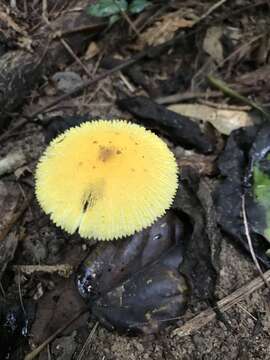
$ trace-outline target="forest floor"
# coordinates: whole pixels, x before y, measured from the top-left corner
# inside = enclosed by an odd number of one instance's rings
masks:
[[[10,107],[6,114],[0,114],[0,150],[0,282],[2,297],[21,306],[34,303],[28,337],[13,344],[11,348],[20,347],[14,352],[9,350],[0,359],[22,359],[85,307],[84,301],[75,293],[74,276],[60,273],[56,266],[63,265],[76,269],[96,244],[77,236],[69,236],[58,229],[41,210],[34,195],[36,165],[50,138],[59,132],[63,119],[83,115],[92,119],[122,119],[133,120],[134,111],[119,105],[119,99],[138,96],[149,98],[198,124],[202,132],[215,142],[217,150],[207,153],[175,141],[168,132],[162,136],[174,153],[181,168],[190,167],[209,182],[213,190],[220,179],[216,161],[222,152],[232,131],[243,126],[250,126],[261,122],[262,109],[268,109],[270,102],[270,16],[270,1],[239,0],[235,1],[214,1],[172,0],[166,2],[154,1],[139,13],[120,12],[118,21],[109,27],[107,18],[100,18],[100,29],[82,31],[85,39],[76,51],[64,37],[51,37],[57,31],[51,26],[44,47],[44,72],[38,82],[24,85],[30,89],[17,106]],[[221,319],[214,319],[185,336],[177,335],[176,329],[212,304],[205,302],[189,309],[173,324],[156,334],[129,336],[107,330],[86,312],[52,339],[35,358],[42,360],[61,360],[82,359],[105,360],[241,359],[270,359],[270,305],[268,287],[261,287],[241,299],[234,306],[223,312]],[[85,11],[91,2],[67,1],[43,1],[43,8],[39,1],[18,1],[14,8],[9,1],[4,0],[0,8],[0,59],[17,52],[33,53],[40,39],[34,39],[39,29],[74,11],[75,16]],[[259,276],[257,269],[248,253],[231,236],[220,231],[218,270],[213,301],[221,300]],[[46,62],[46,51],[50,51],[50,41],[59,42],[66,57],[53,64]],[[221,86],[214,84],[209,75],[224,82]],[[84,87],[84,82],[100,77],[99,81]],[[149,54],[141,55],[149,45],[154,48]],[[231,95],[224,87],[224,83],[236,92]],[[131,67],[125,63],[128,58],[134,61]],[[259,110],[254,107],[253,101],[261,105]],[[76,86],[83,86],[76,94]],[[122,69],[115,68],[120,64],[124,64]],[[154,129],[159,133],[159,123]],[[50,270],[42,267],[49,264]]]

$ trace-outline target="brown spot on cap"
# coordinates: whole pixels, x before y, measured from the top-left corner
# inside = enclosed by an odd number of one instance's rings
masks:
[[[107,161],[113,157],[115,153],[115,151],[113,147],[101,146],[99,148],[99,153],[98,157],[102,162],[106,162]]]

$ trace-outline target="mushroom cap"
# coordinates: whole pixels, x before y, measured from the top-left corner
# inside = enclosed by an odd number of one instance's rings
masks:
[[[178,168],[173,154],[158,136],[141,126],[121,120],[106,121],[105,119],[81,124],[66,131],[54,139],[49,145],[40,159],[36,172],[36,194],[39,204],[50,217],[55,224],[72,234],[77,230],[82,237],[103,240],[117,239],[131,234],[149,226],[171,206],[178,184],[177,172]]]

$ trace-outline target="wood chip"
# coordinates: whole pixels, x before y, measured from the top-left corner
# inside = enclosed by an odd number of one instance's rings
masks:
[[[60,276],[65,278],[69,278],[73,272],[73,268],[71,265],[67,264],[62,264],[58,265],[14,265],[13,268],[15,271],[19,271],[27,275],[30,275],[39,272],[47,273],[52,274],[56,273]]]

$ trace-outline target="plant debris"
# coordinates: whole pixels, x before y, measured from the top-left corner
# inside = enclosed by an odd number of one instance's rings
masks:
[[[233,132],[229,138],[225,149],[219,158],[218,165],[224,179],[218,187],[216,193],[216,204],[219,218],[219,222],[224,230],[245,247],[249,251],[248,245],[244,230],[244,226],[241,211],[241,197],[243,194],[246,198],[246,209],[250,233],[252,237],[254,250],[257,257],[262,263],[268,267],[270,266],[270,262],[267,252],[269,245],[269,218],[268,193],[269,189],[267,185],[268,181],[268,156],[270,149],[270,128],[269,123],[261,126],[240,129]]]
[[[17,169],[26,163],[26,159],[24,153],[21,151],[18,151],[8,154],[5,158],[1,159],[0,160],[0,177],[5,174],[10,173]]]
[[[208,153],[214,151],[214,144],[202,132],[197,124],[191,121],[188,117],[177,114],[175,112],[167,110],[164,106],[160,105],[145,97],[134,97],[118,100],[118,105],[123,109],[140,118],[142,123],[146,125],[155,127],[162,131],[165,135],[169,135],[171,139],[182,146],[193,147],[204,153]]]
[[[0,5],[0,246],[1,341],[0,358],[16,360],[48,359],[55,360],[90,358],[94,360],[199,359],[203,356],[208,359],[268,359],[270,327],[268,291],[256,277],[258,270],[268,280],[270,228],[269,173],[269,130],[267,124],[269,117],[269,3],[265,0],[166,1],[130,0],[44,1],[3,0]],[[179,187],[171,210],[148,228],[118,242],[99,243],[91,239],[83,239],[77,232],[71,235],[60,229],[41,211],[34,195],[35,176],[37,163],[47,144],[72,127],[102,119],[125,119],[155,132],[175,156],[179,171]],[[65,216],[74,195],[74,190],[65,191],[64,206],[59,204],[61,216]],[[5,326],[7,313],[21,320],[15,333]],[[32,318],[34,323],[28,336],[21,336],[21,325]],[[69,160],[81,153],[83,146],[79,141]],[[162,183],[164,174],[153,171],[148,174]],[[120,188],[129,187],[134,178],[131,173]],[[108,200],[99,214],[111,213]],[[67,179],[72,183],[81,172],[75,171]],[[38,312],[28,310],[28,304],[34,302]],[[110,174],[116,177],[120,174],[120,165]],[[143,334],[138,337],[122,336],[122,334]],[[61,160],[56,169],[60,172],[64,165]],[[102,151],[102,160],[108,155],[108,151]],[[91,278],[87,269],[98,276]],[[136,210],[140,213],[142,200]],[[133,200],[127,204],[132,209]],[[86,172],[93,172],[86,165]]]
[[[116,242],[98,245],[84,262],[77,279],[78,289],[89,305],[92,313],[101,323],[111,330],[132,334],[141,333],[147,334],[156,332],[174,322],[184,313],[189,304],[190,288],[194,289],[192,297],[200,301],[212,298],[215,285],[215,271],[212,262],[209,237],[203,230],[205,223],[202,217],[203,209],[198,210],[199,203],[195,196],[183,191],[186,197],[179,193],[175,202],[175,208],[184,212],[191,218],[190,229],[187,225],[187,219],[183,215],[170,212],[148,229],[142,231],[129,238]],[[203,240],[199,249],[198,244],[198,236]],[[193,208],[197,201],[197,211]]]
[[[229,135],[232,131],[242,127],[252,126],[261,120],[257,119],[253,116],[245,111],[226,109],[221,109],[215,108],[211,106],[200,104],[176,104],[168,107],[168,109],[173,111],[181,115],[189,117],[194,119],[198,121],[200,120],[211,123],[221,134]]]
[[[130,238],[98,246],[85,261],[77,280],[79,291],[89,304],[93,314],[103,324],[110,329],[116,329],[121,332],[133,333],[151,333],[156,332],[170,323],[170,319],[180,316],[185,310],[189,294],[189,289],[184,276],[178,273],[178,268],[183,260],[183,242],[184,230],[183,225],[174,214],[169,214],[159,220],[151,227],[136,234]]]

